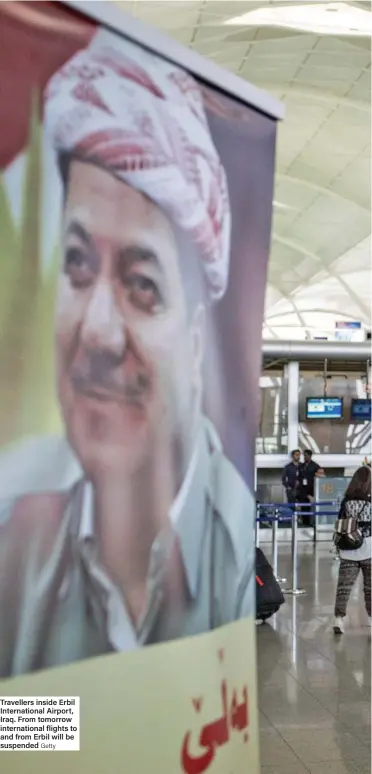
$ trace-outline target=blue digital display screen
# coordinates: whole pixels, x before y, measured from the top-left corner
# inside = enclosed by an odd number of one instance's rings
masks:
[[[351,419],[358,421],[371,421],[371,401],[368,399],[353,399],[351,403]]]
[[[343,402],[342,398],[334,397],[321,397],[317,398],[308,398],[306,406],[306,415],[307,419],[321,420],[326,419],[331,419],[338,420],[342,419],[343,413]]]

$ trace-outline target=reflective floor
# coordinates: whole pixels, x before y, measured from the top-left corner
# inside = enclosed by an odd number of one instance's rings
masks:
[[[262,774],[371,774],[371,740],[371,634],[363,604],[360,579],[350,601],[345,634],[336,639],[331,628],[339,562],[333,560],[329,546],[300,545],[299,568],[299,586],[307,590],[303,597],[286,597],[286,603],[271,623],[257,628],[258,668]],[[279,553],[279,575],[290,578],[290,548],[283,545]],[[270,559],[270,549],[263,543],[262,548]]]

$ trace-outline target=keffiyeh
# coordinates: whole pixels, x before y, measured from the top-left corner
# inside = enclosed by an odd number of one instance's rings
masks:
[[[181,69],[122,39],[100,32],[89,47],[76,55],[53,76],[47,87],[45,97],[45,126],[57,153],[70,153],[82,159],[99,164],[133,187],[146,195],[165,212],[174,223],[191,238],[202,261],[210,300],[222,297],[227,285],[230,247],[230,210],[226,177],[210,133],[200,90],[194,79]]]

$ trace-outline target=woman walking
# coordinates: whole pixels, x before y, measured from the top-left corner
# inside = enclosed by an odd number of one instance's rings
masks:
[[[371,469],[368,465],[358,469],[354,475],[347,489],[341,506],[340,517],[344,520],[355,520],[354,527],[359,537],[357,542],[361,543],[360,547],[354,549],[342,550],[342,541],[339,549],[340,561],[339,574],[335,608],[334,630],[335,634],[342,634],[344,630],[344,619],[346,615],[347,604],[353,587],[361,570],[363,577],[365,607],[371,623],[371,558],[372,552],[371,529]]]

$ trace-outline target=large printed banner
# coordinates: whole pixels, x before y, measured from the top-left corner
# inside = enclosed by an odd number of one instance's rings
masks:
[[[257,774],[254,640],[255,582],[253,464],[264,293],[270,236],[276,121],[202,83],[175,64],[58,3],[0,3],[1,172],[0,209],[0,671],[2,695],[81,696],[81,753],[74,753],[73,772],[132,772]],[[28,771],[65,771],[65,758],[3,752],[0,748],[0,767],[10,773],[27,764]]]
[[[68,771],[78,774],[117,774],[137,772],[144,774],[200,774],[204,772],[211,774],[255,774],[259,772],[255,672],[254,621],[244,619],[213,633],[120,656],[102,657],[64,668],[45,671],[2,684],[3,696],[8,691],[14,698],[41,695],[71,696],[79,695],[81,699],[80,752],[7,752],[0,749],[0,770],[10,774],[21,774],[24,770],[31,774],[64,774]]]

